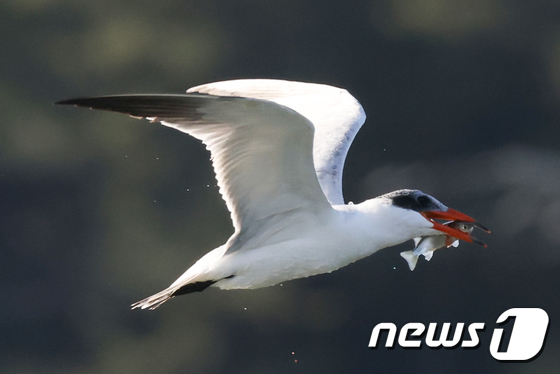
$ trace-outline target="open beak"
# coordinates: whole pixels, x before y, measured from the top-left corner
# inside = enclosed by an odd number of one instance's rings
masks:
[[[455,222],[464,222],[469,223],[489,233],[491,232],[481,224],[465,214],[450,208],[445,211],[428,211],[420,212],[420,214],[430,221],[433,225],[433,228],[455,238],[481,245],[487,247],[484,243],[471,236],[470,233],[464,232],[455,228],[450,226],[449,224]],[[435,219],[440,219],[450,221],[452,221],[445,224],[435,221]]]

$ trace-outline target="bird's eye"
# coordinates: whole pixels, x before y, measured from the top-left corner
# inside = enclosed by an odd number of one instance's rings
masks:
[[[422,195],[418,197],[417,200],[420,205],[425,206],[429,205],[431,203],[431,199],[428,197],[424,195]]]

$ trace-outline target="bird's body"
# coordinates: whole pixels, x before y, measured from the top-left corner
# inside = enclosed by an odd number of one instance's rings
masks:
[[[203,290],[210,286],[229,289],[266,287],[293,279],[331,272],[382,249],[414,238],[445,233],[464,240],[473,241],[469,235],[439,223],[433,219],[449,219],[475,223],[473,219],[447,207],[432,197],[416,190],[400,190],[357,204],[345,205],[342,193],[342,170],[347,151],[355,135],[366,119],[360,103],[345,90],[324,85],[273,80],[238,80],[208,84],[189,89],[186,95],[125,95],[67,100],[59,103],[120,112],[162,123],[200,139],[210,151],[220,191],[232,216],[235,232],[225,244],[206,254],[166,289],[137,303],[133,307],[154,309],[174,296]]]
[[[377,213],[384,210],[391,212],[391,202],[387,199],[380,197],[360,204],[335,206],[330,210],[319,215],[303,213],[295,214],[282,218],[281,222],[289,222],[291,225],[283,226],[273,223],[274,230],[263,230],[265,234],[247,242],[236,242],[235,236],[229,241],[237,243],[231,246],[227,244],[212,251],[202,258],[174,283],[176,287],[188,280],[204,281],[222,279],[214,285],[222,289],[257,288],[274,285],[284,281],[318,274],[331,272],[369,255],[382,248],[401,243],[409,229],[410,221],[402,218],[388,219],[387,215]],[[434,232],[431,224],[420,216],[415,223],[424,227],[417,232],[423,236]],[[231,254],[223,255],[228,248]],[[380,230],[370,230],[373,226]],[[403,223],[395,225],[399,220]],[[417,218],[411,214],[412,219]]]

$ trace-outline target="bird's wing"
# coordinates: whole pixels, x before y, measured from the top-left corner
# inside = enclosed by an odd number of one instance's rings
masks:
[[[220,190],[230,212],[238,237],[245,230],[254,230],[265,224],[268,218],[278,219],[283,213],[290,214],[300,211],[320,214],[332,209],[322,192],[314,171],[312,158],[313,126],[308,119],[291,109],[270,101],[236,97],[224,97],[202,94],[180,95],[120,95],[67,100],[57,103],[125,113],[135,117],[146,118],[177,129],[201,140],[211,152],[212,162]]]
[[[260,79],[247,79],[245,80],[234,80],[207,84],[191,88],[186,92],[195,92],[223,96],[233,96],[246,97],[273,101],[296,111],[312,122],[315,128],[313,151],[314,165],[318,180],[325,195],[332,205],[344,204],[342,189],[342,175],[344,163],[348,150],[356,134],[364,122],[366,117],[362,107],[358,101],[345,90],[327,85],[276,80]]]

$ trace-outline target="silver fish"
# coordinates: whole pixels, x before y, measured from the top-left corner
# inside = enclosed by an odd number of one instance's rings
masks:
[[[415,269],[419,257],[423,255],[428,262],[431,259],[435,250],[445,247],[457,247],[459,243],[458,239],[448,235],[443,234],[441,235],[435,235],[420,237],[414,239],[415,247],[413,250],[405,251],[401,252],[400,254],[407,262],[411,271]],[[468,234],[470,234],[473,230],[476,224],[458,221],[453,221],[444,224]]]

